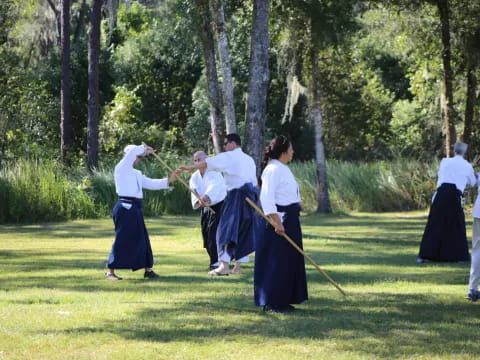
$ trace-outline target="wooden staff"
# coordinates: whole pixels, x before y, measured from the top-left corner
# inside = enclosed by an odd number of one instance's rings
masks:
[[[346,296],[346,294],[343,290],[334,280],[330,278],[328,274],[323,271],[314,261],[314,260],[301,249],[285,232],[282,236],[299,252],[321,273],[324,277],[342,293],[342,295]],[[263,213],[263,211],[252,201],[248,198],[244,198],[249,204],[251,206],[268,222],[275,228],[275,222]]]
[[[199,195],[195,190],[191,189],[189,185],[182,179],[179,177],[176,178],[196,197],[202,206],[208,208],[215,215],[215,211],[206,203],[201,199]],[[161,159],[154,151],[153,153],[154,157],[161,162],[161,163],[168,171],[173,172],[175,171],[171,169],[166,162]],[[147,146],[146,144],[142,142],[142,145],[146,147]]]

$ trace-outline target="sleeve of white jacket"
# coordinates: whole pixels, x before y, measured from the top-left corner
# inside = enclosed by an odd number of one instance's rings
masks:
[[[468,182],[470,186],[474,186],[477,182],[477,180],[474,171],[473,166],[470,164],[469,164],[470,166],[468,178]]]
[[[439,165],[438,174],[437,172],[438,178],[439,179],[441,179],[443,176],[444,167],[446,162],[447,158],[443,158],[440,163]]]
[[[156,190],[167,189],[169,188],[168,179],[169,178],[159,179],[152,179],[144,175],[142,175],[142,188],[148,189],[151,190]]]
[[[275,194],[278,182],[277,177],[272,169],[265,169],[262,175],[262,185],[260,193],[260,199],[261,205],[263,210],[266,215],[277,213],[277,210],[275,198]]]
[[[191,197],[191,200],[192,208],[195,210],[199,208],[200,206],[200,204],[197,196],[194,195],[193,192],[190,193]],[[196,191],[197,191],[198,187],[196,180],[195,173],[190,177],[189,184],[189,186],[192,191]]]
[[[229,155],[228,152],[224,152],[212,157],[210,157],[205,160],[207,164],[207,170],[218,171],[216,172],[222,171],[226,169],[230,166],[231,166],[231,160]]]
[[[141,145],[137,145],[139,146],[132,147],[124,156],[120,162],[116,165],[115,170],[120,173],[121,173],[123,169],[131,169],[135,160],[137,156],[142,156],[145,152],[145,147]]]
[[[210,199],[212,204],[215,204],[223,200],[226,196],[226,191],[227,193],[226,187],[223,176],[217,172],[209,171],[203,176],[207,176],[207,187],[205,193]]]

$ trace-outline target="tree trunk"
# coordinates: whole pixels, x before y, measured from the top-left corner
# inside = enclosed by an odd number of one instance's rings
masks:
[[[217,44],[219,55],[221,68],[223,76],[223,80],[222,84],[223,90],[223,99],[227,134],[233,133],[237,133],[234,100],[234,89],[230,59],[229,53],[228,40],[225,30],[225,25],[224,12],[222,0],[213,0],[214,8],[214,12],[217,18],[216,24]]]
[[[48,3],[53,11],[55,15],[57,26],[57,34],[56,38],[57,42],[57,45],[61,45],[61,37],[62,29],[61,31],[62,26],[61,19],[61,13],[57,8],[53,1],[54,0],[47,0]]]
[[[61,148],[61,157],[62,161],[66,166],[70,166],[70,154],[72,142],[71,106],[71,84],[70,61],[70,0],[62,0],[61,17],[61,44],[62,48],[61,67]]]
[[[462,141],[470,145],[471,140],[472,128],[474,117],[476,99],[477,79],[476,75],[475,68],[472,63],[472,61],[468,61],[467,66],[467,86],[466,99],[465,112],[464,129],[463,134]],[[469,154],[475,154],[470,148]]]
[[[108,46],[112,45],[113,39],[113,34],[117,26],[117,15],[119,4],[119,0],[107,0],[108,17],[109,21],[108,23],[109,25],[108,41],[107,42]]]
[[[201,25],[200,34],[204,55],[206,69],[207,85],[207,89],[210,111],[211,135],[216,154],[222,152],[223,140],[223,118],[221,94],[217,73],[217,69],[215,57],[215,49],[213,31],[211,26],[212,22],[210,12],[209,0],[196,0],[196,5],[200,12]]]
[[[76,43],[79,39],[82,30],[84,30],[86,13],[87,13],[88,7],[86,3],[86,0],[82,0],[78,17],[77,24],[74,31],[73,36],[73,43]]]
[[[449,11],[448,0],[437,0],[437,6],[440,17],[443,49],[442,50],[442,62],[443,66],[442,83],[442,115],[444,119],[446,138],[445,142],[446,156],[449,157],[453,155],[453,145],[456,140],[455,121],[456,113],[454,108],[453,91],[453,72],[451,66],[450,28],[449,21],[450,12]]]
[[[98,156],[99,144],[98,140],[99,124],[99,67],[100,37],[101,9],[103,0],[92,0],[91,21],[91,25],[89,37],[88,60],[88,120],[87,143],[87,165],[90,170],[98,166]]]
[[[266,116],[266,107],[269,79],[269,31],[268,27],[269,23],[269,0],[254,0],[251,42],[251,48],[249,72],[248,91],[246,111],[245,138],[245,149],[247,153],[253,157],[259,172],[261,160],[263,159]]]
[[[315,133],[315,155],[317,179],[317,213],[332,213],[329,195],[326,161],[324,146],[324,133],[321,102],[322,98],[319,76],[320,72],[317,48],[315,44],[317,43],[314,34],[314,30],[312,25],[312,38],[310,51],[311,69],[311,81],[309,94],[310,106],[310,110],[314,125]]]

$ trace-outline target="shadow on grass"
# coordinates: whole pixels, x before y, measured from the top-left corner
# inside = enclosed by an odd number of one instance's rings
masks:
[[[480,343],[478,339],[478,316],[480,308],[467,303],[443,303],[427,295],[408,295],[385,293],[362,293],[353,301],[318,298],[298,307],[295,313],[287,315],[263,313],[261,308],[245,305],[246,298],[225,298],[220,301],[204,299],[180,303],[167,307],[163,304],[141,308],[122,321],[110,320],[96,327],[74,327],[63,330],[68,334],[114,334],[128,340],[159,342],[200,343],[228,342],[238,346],[239,341],[259,345],[273,339],[296,339],[303,342],[304,346],[321,347],[323,343],[334,343],[337,351],[351,352],[369,357],[400,358],[423,355],[429,356],[445,354],[474,354],[480,352]]]
[[[321,284],[327,291],[316,291],[314,298],[292,315],[282,315],[265,313],[252,305],[252,265],[246,266],[247,274],[242,277],[209,278],[203,265],[191,262],[193,253],[155,256],[161,278],[155,281],[143,280],[141,271],[125,275],[126,280],[111,282],[103,280],[103,271],[109,250],[77,249],[0,250],[0,266],[4,271],[1,278],[2,289],[6,291],[27,290],[33,288],[57,289],[111,296],[127,293],[148,294],[165,293],[180,294],[178,302],[165,301],[153,302],[132,301],[142,305],[120,321],[112,319],[93,327],[82,326],[67,328],[64,332],[68,334],[81,334],[112,333],[129,340],[160,342],[182,342],[201,343],[213,341],[231,341],[233,347],[239,337],[247,338],[248,344],[260,344],[271,339],[299,339],[308,346],[322,347],[324,343],[334,343],[338,350],[370,357],[399,358],[451,354],[480,354],[480,343],[478,335],[480,307],[430,294],[407,294],[383,292],[367,293],[350,293],[348,283],[354,285],[401,281],[430,284],[451,285],[465,285],[468,274],[468,264],[415,264],[415,258],[426,219],[395,219],[357,216],[353,216],[306,218],[305,251],[341,285],[350,296],[344,300],[314,268],[307,264],[309,288]],[[44,238],[80,237],[95,240],[102,237],[114,237],[111,222],[94,223],[80,222],[74,223],[23,226],[17,227],[1,226],[8,233],[23,233]],[[176,221],[170,218],[148,219],[147,226],[152,236],[177,235],[180,227],[198,228],[198,217],[183,217]],[[12,303],[23,305],[78,303],[78,298],[64,299],[62,294],[50,293],[11,299]],[[371,235],[367,232],[371,228],[379,229],[384,233]],[[345,235],[339,236],[331,233],[345,229]],[[219,294],[215,298],[207,299],[205,294]],[[352,264],[340,272],[335,268]],[[380,271],[373,265],[384,265]],[[402,233],[407,228],[408,234]]]
[[[41,239],[49,239],[56,238],[60,239],[73,238],[87,238],[95,239],[109,237],[114,238],[115,234],[114,229],[114,225],[111,219],[101,221],[95,220],[92,224],[87,220],[82,220],[71,222],[32,224],[10,225],[0,225],[0,232],[6,234],[14,234],[20,237],[24,235]],[[177,218],[170,216],[165,218],[149,218],[145,221],[150,236],[169,236],[176,232],[179,228],[190,228],[199,227],[199,218],[191,216],[191,217],[184,216]]]

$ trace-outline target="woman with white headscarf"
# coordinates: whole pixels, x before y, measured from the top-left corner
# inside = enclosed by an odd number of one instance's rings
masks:
[[[178,172],[173,172],[169,178],[159,179],[152,179],[142,174],[140,170],[134,168],[144,156],[154,153],[154,149],[147,146],[127,145],[124,150],[124,157],[116,166],[114,172],[115,185],[118,200],[112,211],[112,215],[115,226],[115,240],[108,258],[107,265],[108,270],[104,278],[108,280],[122,280],[115,274],[114,269],[130,269],[134,271],[140,269],[145,269],[144,278],[155,278],[159,276],[153,270],[153,256],[150,242],[143,216],[143,188],[153,190],[168,189],[170,183],[176,180]]]

